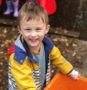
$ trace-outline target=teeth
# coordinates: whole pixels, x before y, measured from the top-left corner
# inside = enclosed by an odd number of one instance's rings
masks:
[[[31,41],[35,41],[37,40],[32,40],[31,38]]]
[[[35,41],[38,39],[31,39],[29,40]]]

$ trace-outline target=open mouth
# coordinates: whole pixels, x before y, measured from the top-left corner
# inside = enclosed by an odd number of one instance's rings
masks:
[[[34,43],[38,41],[38,39],[29,39],[30,41]]]

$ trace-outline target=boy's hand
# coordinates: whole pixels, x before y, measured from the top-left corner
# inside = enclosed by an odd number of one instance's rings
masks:
[[[75,70],[74,70],[69,74],[73,79],[78,80],[79,78],[79,73]]]

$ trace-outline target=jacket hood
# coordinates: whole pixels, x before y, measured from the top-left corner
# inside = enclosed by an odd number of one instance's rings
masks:
[[[32,63],[33,62],[38,63],[38,61],[35,61],[32,56],[32,54],[31,54],[25,41],[23,40],[22,42],[21,38],[21,35],[19,35],[19,37],[17,39],[14,43],[15,50],[14,59],[17,60],[21,65],[23,63],[27,55],[29,59]],[[45,36],[43,40],[44,48],[45,48],[45,52],[46,62],[48,62],[49,55],[53,47],[53,44],[49,37]]]

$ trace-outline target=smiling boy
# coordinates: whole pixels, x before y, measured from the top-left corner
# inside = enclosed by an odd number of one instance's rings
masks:
[[[36,3],[25,3],[19,12],[18,21],[18,29],[20,33],[20,34],[17,39],[14,43],[13,48],[14,46],[14,52],[10,53],[9,64],[8,81],[9,79],[9,90],[43,90],[46,85],[49,84],[49,83],[51,79],[51,64],[54,65],[59,68],[62,73],[69,75],[73,78],[76,79],[78,78],[78,72],[74,70],[72,65],[62,56],[58,48],[54,45],[50,39],[46,34],[48,33],[50,27],[47,13],[46,12],[41,6]]]

